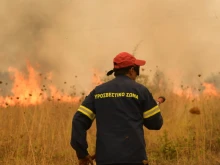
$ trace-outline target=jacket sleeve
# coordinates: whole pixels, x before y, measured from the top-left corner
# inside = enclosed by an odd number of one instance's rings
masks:
[[[144,122],[144,126],[150,130],[160,130],[163,124],[163,120],[160,109],[159,105],[156,102],[153,97],[151,93],[146,89],[144,93],[144,101],[142,102],[143,104],[143,110],[144,110],[143,114]]]
[[[88,144],[86,139],[87,135],[87,131],[91,126],[95,118],[94,97],[94,91],[92,91],[85,99],[79,107],[76,113],[74,114],[72,122],[72,126],[71,141],[70,143],[72,147],[76,152],[78,159],[80,159],[85,158],[88,154],[87,147],[88,149]]]

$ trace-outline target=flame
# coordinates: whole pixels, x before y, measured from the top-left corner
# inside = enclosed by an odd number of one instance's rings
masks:
[[[52,84],[48,84],[42,85],[42,78],[40,74],[28,63],[27,64],[27,69],[28,73],[26,75],[15,68],[10,67],[8,70],[11,75],[11,78],[13,81],[12,89],[11,90],[12,96],[8,96],[6,97],[0,96],[0,107],[4,107],[11,106],[20,105],[24,106],[35,105],[40,104],[46,101],[57,100],[55,101],[70,102],[77,102],[79,101],[81,97],[72,97],[69,95],[61,92],[57,90],[55,86]],[[52,79],[52,74],[48,73],[46,77],[48,80]]]
[[[182,96],[189,98],[195,98],[200,96],[201,95],[218,96],[220,96],[220,92],[217,89],[214,84],[210,83],[207,83],[205,82],[200,85],[202,85],[204,89],[203,90],[199,88],[199,89],[191,87],[183,88],[174,88],[173,92],[179,96],[184,97]]]
[[[206,89],[202,92],[207,95],[219,96],[219,93],[217,89],[214,85],[215,84],[209,83],[203,83],[203,85],[205,88]]]
[[[17,106],[15,105],[24,106],[36,105],[41,104],[47,101],[55,101],[73,103],[78,103],[87,92],[89,91],[85,91],[81,96],[73,96],[69,94],[60,91],[56,87],[52,82],[52,73],[47,73],[45,77],[40,74],[27,62],[27,72],[26,74],[22,72],[15,68],[11,67],[8,70],[11,76],[12,82],[13,82],[11,90],[12,96],[0,96],[0,107]],[[194,87],[184,87],[182,86],[178,88],[174,87],[173,93],[181,97],[185,97],[190,99],[198,97],[202,95],[220,96],[220,92],[217,89],[214,84],[210,83],[202,83],[203,89],[199,89],[199,90]],[[93,84],[92,88],[103,83],[101,78],[103,74],[97,70],[93,69],[92,84]],[[161,80],[159,86],[162,86],[163,82]],[[0,88],[3,82],[0,81]],[[43,79],[47,79],[47,82],[43,81]],[[0,89],[0,94],[4,90]]]
[[[191,99],[199,96],[198,91],[197,93],[194,89],[193,91],[193,88],[188,87],[184,89],[182,88],[174,88],[173,93],[174,93],[179,96],[181,97],[185,97]]]

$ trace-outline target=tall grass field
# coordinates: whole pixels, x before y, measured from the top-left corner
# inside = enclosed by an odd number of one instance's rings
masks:
[[[152,131],[145,129],[146,148],[150,165],[220,165],[220,97],[217,95],[202,94],[194,98],[183,95],[178,95],[162,87],[157,82],[149,84],[147,76],[141,76],[138,80],[149,88],[155,98],[161,95],[166,96],[166,102],[160,106],[164,120],[164,124],[161,130],[157,131]],[[38,105],[26,106],[9,106],[0,108],[0,165],[73,165],[78,163],[75,151],[70,147],[70,142],[72,118],[80,103],[65,103],[53,99]],[[87,138],[89,146],[88,150],[90,154],[95,154],[96,128],[95,120],[88,132]]]

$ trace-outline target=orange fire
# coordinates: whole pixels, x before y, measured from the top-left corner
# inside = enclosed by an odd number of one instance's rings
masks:
[[[174,89],[174,93],[178,95],[179,96],[183,96],[191,99],[192,98],[199,97],[201,95],[219,96],[220,96],[220,92],[217,89],[214,84],[210,83],[205,83],[205,82],[200,85],[202,85],[204,89],[203,90],[199,88],[198,89],[196,88],[191,87],[183,88],[176,88]]]
[[[199,96],[198,93],[199,92],[197,92],[191,88],[189,87],[185,88],[187,89],[178,88],[174,88],[173,92],[177,95],[183,97],[185,97],[191,99]]]
[[[55,100],[53,101],[72,102],[77,102],[79,101],[81,97],[73,97],[67,94],[63,93],[58,90],[57,90],[55,86],[51,84],[46,84],[42,85],[42,79],[41,74],[40,74],[29,64],[27,64],[27,68],[28,74],[26,75],[18,70],[14,68],[9,68],[9,72],[11,73],[11,78],[13,81],[12,89],[11,90],[12,96],[8,96],[6,97],[0,96],[0,107],[4,107],[11,106],[20,105],[24,106],[35,105],[40,104],[46,101],[50,101]],[[51,79],[52,75],[51,74],[47,74],[47,79]]]
[[[27,75],[14,68],[10,67],[8,70],[11,75],[12,82],[13,82],[11,90],[11,96],[2,96],[1,92],[3,85],[1,80],[0,83],[0,107],[17,106],[17,105],[24,106],[36,105],[41,104],[47,101],[69,102],[70,103],[78,103],[85,94],[88,94],[88,90],[87,92],[80,96],[73,96],[69,94],[59,91],[54,84],[51,83],[52,81],[43,82],[43,77],[45,80],[45,76],[40,75],[28,62],[27,67]],[[173,92],[179,96],[182,96],[190,99],[197,97],[201,95],[205,95],[220,96],[220,93],[214,85],[210,83],[202,83],[203,89],[198,89],[190,87],[186,87],[174,88]],[[102,74],[97,70],[93,70],[93,74],[92,81],[93,87],[99,85],[103,83],[102,78],[101,80]],[[45,75],[47,80],[52,80],[52,75],[53,74],[49,73]]]
[[[204,94],[209,95],[215,96],[219,96],[219,92],[218,91],[214,85],[215,84],[209,83],[203,83],[203,85],[205,88],[205,90],[203,92]]]

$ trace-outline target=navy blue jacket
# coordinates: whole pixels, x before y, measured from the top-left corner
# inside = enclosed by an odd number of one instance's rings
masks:
[[[85,99],[78,109],[73,118],[72,125],[71,145],[76,151],[78,158],[84,158],[88,153],[87,149],[88,145],[86,139],[86,132],[91,126],[95,118],[96,120],[97,131],[96,148],[96,160],[97,164],[131,163],[141,163],[142,161],[147,159],[145,145],[143,126],[151,130],[158,130],[163,126],[163,121],[159,107],[149,91],[146,87],[138,83],[126,76],[117,76],[116,78],[96,87]]]

